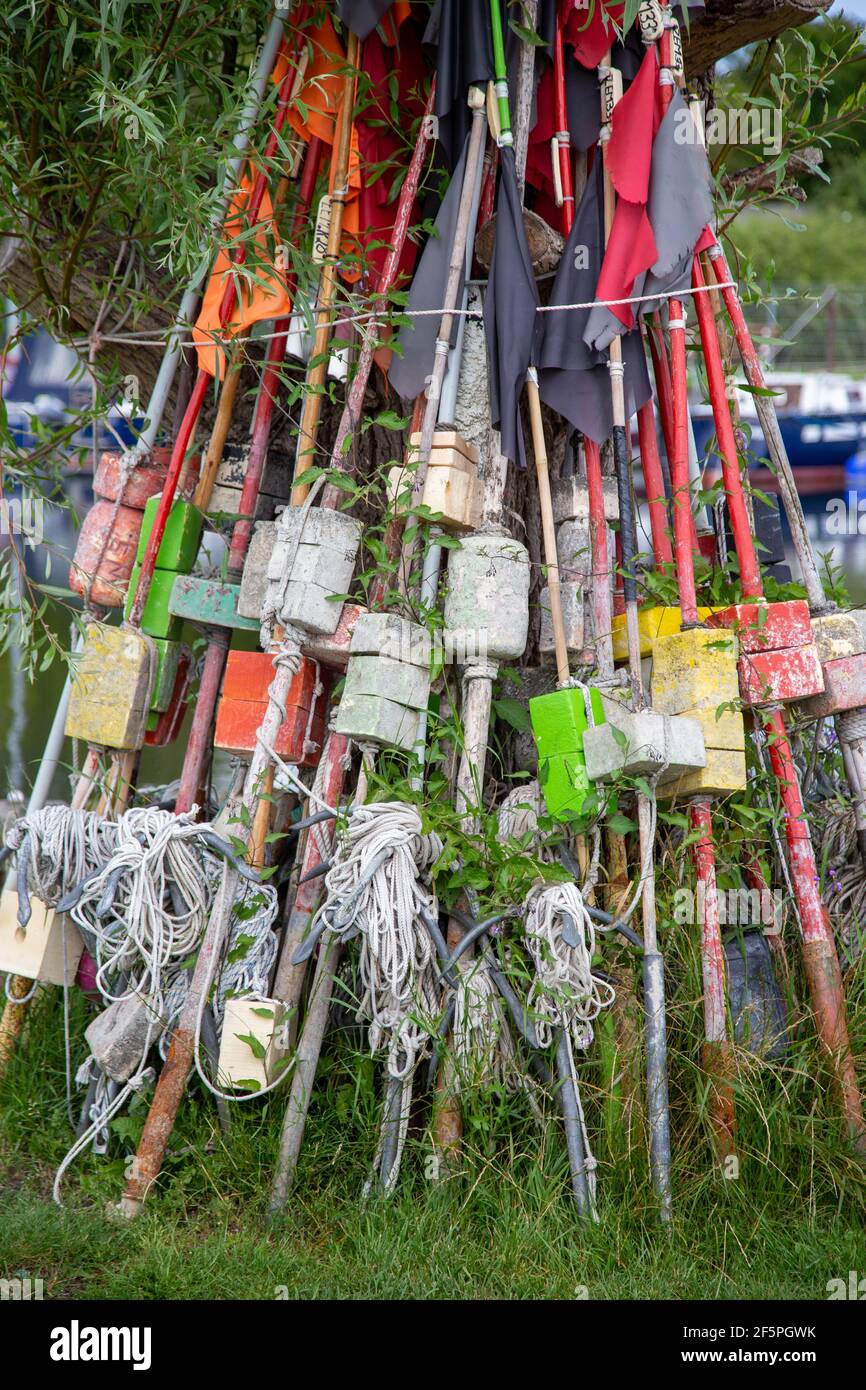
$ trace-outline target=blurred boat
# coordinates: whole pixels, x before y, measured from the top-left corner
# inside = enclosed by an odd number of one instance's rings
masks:
[[[767,373],[767,386],[773,390],[781,430],[800,493],[823,493],[838,487],[846,477],[846,466],[853,455],[866,447],[866,381],[833,372],[792,372]],[[766,490],[775,491],[773,475],[765,463],[769,456],[757,415],[754,395],[747,389],[737,389],[737,400],[743,425],[750,434],[749,453],[753,456],[750,475],[754,485]],[[698,451],[701,456],[709,459],[711,478],[718,472],[714,425],[709,403],[692,403],[691,412]]]

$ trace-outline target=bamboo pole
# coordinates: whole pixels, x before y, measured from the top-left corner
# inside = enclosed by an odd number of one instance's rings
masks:
[[[347,45],[346,70],[336,132],[333,161],[333,190],[330,195],[330,218],[327,245],[318,288],[316,325],[311,363],[307,376],[295,465],[295,482],[291,495],[291,505],[302,505],[311,487],[296,481],[314,461],[327,374],[329,341],[333,330],[333,312],[338,286],[338,271],[344,214],[349,192],[349,163],[359,51],[358,38],[350,32]]]

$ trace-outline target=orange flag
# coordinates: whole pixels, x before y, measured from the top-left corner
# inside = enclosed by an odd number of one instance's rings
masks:
[[[254,239],[245,241],[246,261],[254,278],[246,277],[242,266],[237,269],[238,300],[228,324],[221,326],[219,312],[224,292],[232,274],[232,263],[229,252],[220,251],[210,277],[193,335],[200,369],[214,376],[222,376],[225,366],[225,352],[215,339],[223,341],[251,327],[255,322],[283,317],[291,311],[291,304],[283,276],[273,265],[274,249],[280,243],[270,198],[266,190],[261,205]],[[252,182],[245,173],[232,201],[225,223],[226,239],[238,238],[245,229],[245,212],[252,189]]]
[[[322,22],[305,33],[309,54],[302,84],[288,113],[288,119],[296,134],[306,141],[316,136],[331,148],[335,144],[338,120],[346,118],[341,106],[346,56],[343,46],[330,19],[326,17]],[[348,191],[343,220],[343,252],[348,254],[357,249],[359,226],[358,200],[361,189],[361,167],[357,131],[353,126],[351,138]],[[287,59],[281,58],[275,67],[273,80],[279,84],[287,72]],[[360,272],[342,267],[341,272],[348,279],[357,279]],[[329,178],[329,192],[333,193],[333,168]]]

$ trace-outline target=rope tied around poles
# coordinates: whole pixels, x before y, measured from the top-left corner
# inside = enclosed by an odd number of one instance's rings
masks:
[[[440,1007],[434,948],[420,915],[422,909],[432,916],[438,915],[438,905],[428,872],[442,852],[443,844],[436,833],[423,834],[417,807],[391,801],[357,807],[350,812],[347,825],[338,835],[333,861],[325,879],[327,898],[314,919],[313,931],[324,922],[324,933],[348,940],[359,934],[363,940],[360,959],[362,992],[356,1017],[369,1020],[371,1051],[388,1050],[388,1072],[397,1079],[408,1077],[427,1044],[429,1035],[416,1015],[419,1010],[431,1019]]]
[[[458,971],[454,999],[454,1016],[452,1030],[454,1057],[464,1091],[466,1083],[498,1086],[511,1095],[525,1089],[533,1109],[537,1110],[529,1079],[520,1065],[502,997],[491,975],[488,961],[481,955],[465,961],[465,967]]]

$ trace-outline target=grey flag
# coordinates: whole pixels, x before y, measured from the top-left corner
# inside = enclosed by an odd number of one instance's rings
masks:
[[[339,0],[337,11],[339,19],[360,39],[366,39],[375,28],[392,4],[393,0]]]
[[[436,219],[434,232],[429,236],[410,287],[407,307],[409,311],[443,308],[450,257],[455,236],[468,147],[468,136]],[[441,318],[435,314],[430,314],[409,321],[400,331],[395,343],[395,355],[389,368],[389,381],[394,388],[405,400],[414,400],[424,387],[433,367],[435,344]],[[457,303],[462,292],[462,279]]]
[[[713,185],[706,152],[699,139],[688,107],[679,90],[675,89],[671,103],[657,133],[652,151],[647,212],[655,240],[658,257],[650,270],[636,280],[632,292],[633,297],[683,293],[690,289],[693,251],[704,229],[713,219]],[[603,351],[615,335],[624,333],[624,324],[609,310],[600,305],[591,314],[585,330],[587,344]],[[639,315],[652,312],[660,306],[661,300],[648,298],[638,308]]]

